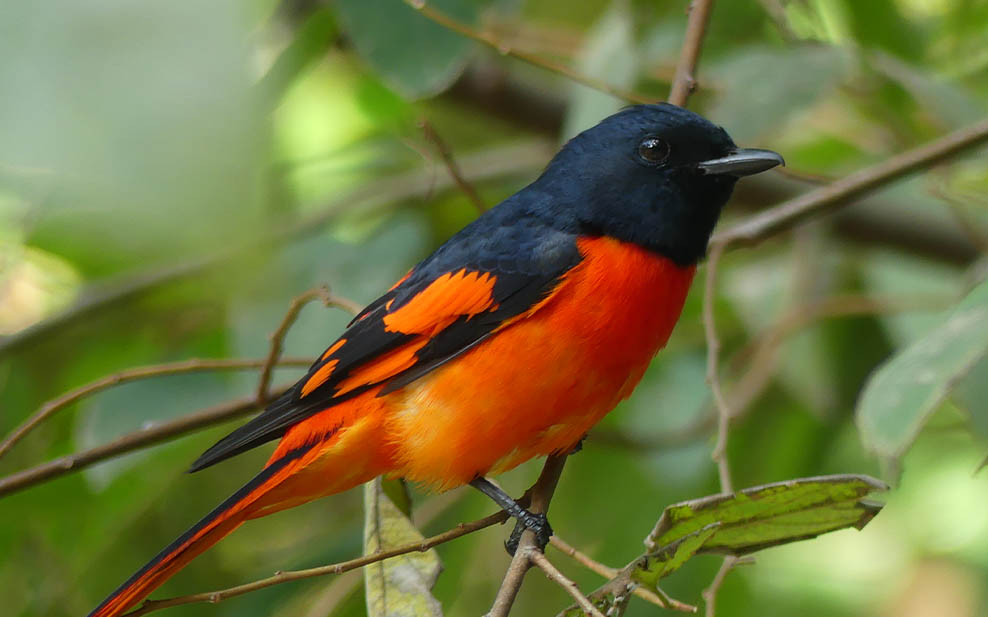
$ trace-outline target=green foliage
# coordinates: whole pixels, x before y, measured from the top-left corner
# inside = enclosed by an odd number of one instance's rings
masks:
[[[865,445],[893,466],[913,441],[924,424],[961,379],[988,354],[988,282],[983,282],[952,310],[941,324],[907,347],[876,370],[863,392],[857,411],[857,421]]]
[[[393,0],[339,0],[336,5],[347,34],[361,54],[387,84],[408,98],[422,98],[445,90],[462,71],[474,46],[470,40],[435,23],[420,15],[411,7]],[[477,21],[478,0],[437,0],[429,3],[458,21],[471,25]]]
[[[629,583],[656,589],[659,580],[680,569],[690,558],[700,553],[717,553],[740,556],[771,547],[812,538],[822,534],[850,527],[861,529],[881,510],[882,505],[862,500],[869,493],[888,489],[883,483],[867,476],[838,475],[799,479],[748,488],[731,494],[720,494],[671,505],[665,508],[654,529],[644,541],[648,551],[625,567],[617,577],[588,597],[607,615],[623,614]],[[566,617],[578,617],[582,612],[575,606],[565,611]]]

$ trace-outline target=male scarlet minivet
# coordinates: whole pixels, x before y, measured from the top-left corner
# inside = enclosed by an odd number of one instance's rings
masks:
[[[778,153],[738,148],[724,130],[680,107],[662,104],[628,107],[572,139],[556,155],[539,178],[466,226],[360,313],[298,383],[260,414],[207,450],[192,466],[193,472],[280,437],[280,442],[262,472],[160,553],[108,597],[89,617],[121,616],[199,554],[248,520],[349,489],[380,475],[405,478],[440,491],[470,483],[493,498],[546,543],[551,532],[544,518],[527,512],[484,478],[536,457],[573,450],[592,426],[633,391],[656,352],[664,346],[679,316],[698,261],[704,256],[710,235],[738,177],[762,172],[783,163]]]

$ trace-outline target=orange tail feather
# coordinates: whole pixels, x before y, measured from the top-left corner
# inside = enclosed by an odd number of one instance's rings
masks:
[[[252,516],[261,498],[295,472],[304,454],[314,449],[314,443],[305,447],[295,449],[274,460],[247,484],[207,515],[178,539],[162,551],[108,597],[91,613],[88,617],[117,617],[132,608],[197,556],[234,530]]]

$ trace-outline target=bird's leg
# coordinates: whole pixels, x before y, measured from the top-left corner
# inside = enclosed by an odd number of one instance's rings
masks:
[[[508,553],[514,555],[524,529],[531,529],[535,534],[537,544],[540,550],[544,549],[553,533],[545,514],[535,514],[524,508],[508,494],[483,477],[478,477],[469,484],[489,497],[506,512],[517,520],[515,527],[505,544]]]

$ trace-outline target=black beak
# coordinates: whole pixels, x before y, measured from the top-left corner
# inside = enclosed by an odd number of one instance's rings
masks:
[[[700,162],[697,166],[705,174],[717,175],[724,174],[740,177],[764,172],[779,165],[785,166],[785,162],[781,155],[771,150],[759,149],[737,149],[724,157]]]

